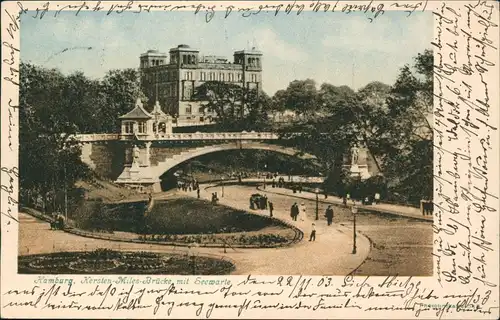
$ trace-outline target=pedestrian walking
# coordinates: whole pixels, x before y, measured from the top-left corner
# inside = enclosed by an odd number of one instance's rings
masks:
[[[197,190],[197,198],[200,199],[200,189],[199,188],[195,189]]]
[[[270,217],[273,217],[273,213],[274,207],[272,202],[270,200],[269,202],[269,207]]]
[[[263,209],[267,209],[268,205],[268,198],[266,194],[263,198]]]
[[[316,237],[316,232],[315,223],[312,223],[311,232],[310,238],[309,241],[315,241]]]
[[[332,224],[333,218],[334,213],[332,208],[331,205],[329,205],[325,212],[325,216],[327,219],[327,225],[330,226]]]
[[[380,193],[376,192],[378,193],[375,193],[374,200],[375,198],[375,204],[378,204],[380,201]]]
[[[306,217],[306,207],[304,202],[302,202],[300,206],[300,213],[304,214],[303,215],[303,217]]]
[[[290,211],[291,211],[290,215],[291,215],[293,221],[297,221],[297,217],[299,214],[299,208],[297,204],[298,203],[294,203],[292,206]]]
[[[254,200],[252,196],[250,196],[249,201],[250,205],[250,209],[254,210],[255,209]]]

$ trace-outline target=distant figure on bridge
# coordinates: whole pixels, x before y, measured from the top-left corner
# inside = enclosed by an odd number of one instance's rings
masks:
[[[270,200],[269,202],[269,207],[270,217],[273,217],[273,213],[274,207],[272,202]]]
[[[329,227],[332,223],[334,215],[334,213],[331,205],[329,205],[325,212],[325,216],[327,219],[327,224]]]
[[[297,221],[297,218],[299,214],[299,208],[297,204],[298,203],[294,203],[291,208],[290,211],[290,216],[291,216],[293,221]]]
[[[195,189],[197,190],[197,198],[200,199],[200,189],[199,188]]]

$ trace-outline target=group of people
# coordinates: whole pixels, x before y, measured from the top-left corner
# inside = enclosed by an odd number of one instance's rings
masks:
[[[199,182],[195,179],[191,179],[193,180],[186,180],[182,181],[182,180],[177,182],[177,186],[178,190],[181,190],[187,192],[196,191],[197,193],[197,198],[200,198],[200,191]]]
[[[291,206],[290,211],[290,215],[293,221],[297,221],[298,217],[301,213],[305,216],[306,212],[306,208],[305,203],[301,203],[300,207],[296,202]],[[333,205],[328,205],[327,210],[326,208],[324,217],[325,216],[327,220],[327,225],[330,226],[332,225],[334,216],[334,212],[332,206]],[[311,233],[309,241],[315,241],[316,237],[316,228],[315,223],[312,223]]]
[[[211,198],[211,203],[215,205],[216,204],[219,202],[219,198],[218,197],[217,192],[213,192],[215,193],[212,193]],[[198,193],[198,198],[199,196],[199,191]]]
[[[272,183],[272,187],[275,188],[275,187],[280,188],[284,188],[285,186],[285,179],[283,177],[279,177],[277,183],[275,178],[273,178]]]
[[[250,209],[254,210],[258,209],[259,210],[264,210],[269,209],[270,217],[273,217],[274,205],[268,198],[267,195],[262,196],[257,194],[250,196],[249,203]]]
[[[254,210],[256,209],[260,210],[264,210],[267,209],[268,205],[268,199],[267,195],[262,196],[258,195],[251,195],[249,201],[250,205],[250,209]]]
[[[199,184],[197,180],[195,179],[188,181],[178,181],[177,184],[177,188],[180,190],[187,191],[198,190],[199,188]]]
[[[380,203],[380,193],[376,192],[373,196],[370,196],[362,197],[361,200],[362,205],[365,205],[376,204]],[[349,200],[351,200],[351,197],[349,193],[346,193],[346,195],[342,196],[342,201],[344,206],[346,207]]]

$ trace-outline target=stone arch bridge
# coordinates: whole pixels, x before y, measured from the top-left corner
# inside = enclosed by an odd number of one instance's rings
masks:
[[[307,159],[316,159],[311,154],[303,154],[296,149],[278,144],[279,137],[275,133],[261,132],[238,132],[198,133],[171,133],[155,135],[93,134],[84,134],[76,135],[76,139],[82,143],[82,161],[102,176],[113,180],[117,183],[147,191],[157,192],[161,191],[160,178],[165,172],[186,161],[205,154],[226,150],[243,149],[254,149],[267,150]]]

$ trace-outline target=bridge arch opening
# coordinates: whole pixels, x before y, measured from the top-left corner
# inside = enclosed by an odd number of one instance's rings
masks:
[[[282,151],[285,148],[279,148],[275,149],[269,148],[234,148],[232,149],[213,150],[202,154],[194,154],[191,156],[186,156],[182,161],[178,160],[173,166],[172,164],[163,166],[164,170],[159,176],[161,180],[161,186],[163,191],[177,187],[177,181],[189,178],[194,178],[202,182],[207,181],[220,180],[221,176],[227,177],[234,173],[235,178],[240,172],[245,176],[250,176],[254,175],[258,172],[264,172],[277,173],[285,175],[295,175],[320,176],[320,168],[313,156],[309,155],[299,157],[294,150]]]

